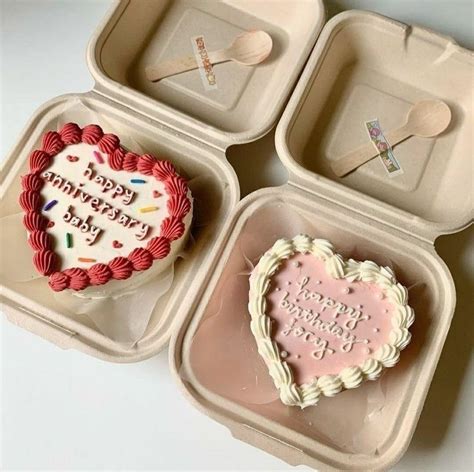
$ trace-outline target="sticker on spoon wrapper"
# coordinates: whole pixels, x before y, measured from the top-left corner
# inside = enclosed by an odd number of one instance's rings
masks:
[[[378,119],[374,119],[372,120],[366,121],[365,125],[370,138],[373,144],[379,153],[380,160],[390,177],[393,177],[404,173],[399,162],[394,155],[391,147],[384,135],[381,129],[380,124]]]
[[[210,61],[204,39],[203,35],[199,35],[194,37],[191,39],[194,51],[199,68],[201,79],[206,90],[213,90],[217,89],[216,77],[214,73],[213,67]]]

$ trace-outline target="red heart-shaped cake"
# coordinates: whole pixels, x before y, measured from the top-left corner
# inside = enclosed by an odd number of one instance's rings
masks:
[[[105,134],[98,125],[90,124],[81,129],[76,123],[67,123],[59,132],[49,131],[43,136],[41,148],[33,151],[29,157],[30,172],[21,178],[22,190],[18,201],[25,212],[24,225],[29,233],[29,243],[34,251],[33,262],[39,273],[49,277],[49,286],[56,291],[70,289],[83,292],[85,296],[106,296],[116,291],[141,284],[165,269],[173,262],[186,241],[192,218],[192,197],[186,181],[179,175],[171,162],[158,159],[149,154],[138,155],[123,148],[115,134]]]
[[[391,367],[398,362],[400,351],[410,342],[411,336],[408,329],[414,320],[413,310],[407,303],[407,289],[397,282],[392,271],[371,261],[358,262],[335,253],[330,242],[322,239],[313,239],[305,235],[299,235],[292,239],[280,239],[262,257],[253,271],[250,280],[249,305],[252,332],[257,342],[259,353],[266,363],[283,403],[304,408],[317,403],[321,395],[332,396],[344,389],[356,388],[365,380],[375,380],[385,367]]]

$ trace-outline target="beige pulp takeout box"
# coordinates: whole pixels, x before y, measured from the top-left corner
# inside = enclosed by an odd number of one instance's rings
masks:
[[[171,364],[177,379],[188,398],[208,415],[229,427],[234,436],[257,446],[295,465],[304,464],[320,469],[355,470],[385,470],[398,461],[410,442],[449,328],[455,305],[455,289],[450,272],[435,251],[434,240],[440,235],[458,231],[470,224],[472,208],[472,97],[473,53],[459,46],[451,39],[419,27],[406,25],[372,13],[351,11],[336,16],[326,24],[278,126],[276,136],[277,151],[289,174],[289,182],[283,187],[256,191],[245,198],[233,212],[213,261],[215,270],[195,307],[186,314],[171,341]],[[405,286],[417,284],[410,299],[416,315],[411,345],[402,353],[400,364],[383,376],[385,401],[381,410],[361,428],[356,416],[361,413],[356,400],[364,397],[371,383],[332,399],[328,399],[302,414],[297,409],[280,405],[257,405],[220,395],[215,383],[204,377],[205,367],[194,362],[199,353],[195,343],[201,326],[216,312],[216,303],[231,272],[242,268],[240,249],[244,234],[257,234],[261,240],[256,250],[247,257],[258,257],[258,250],[269,248],[274,241],[260,221],[273,221],[275,235],[292,237],[295,211],[302,215],[317,232],[317,236],[330,239],[343,254],[350,256],[354,247],[366,257],[382,263],[389,261]],[[435,139],[412,138],[393,149],[405,173],[390,179],[378,158],[365,165],[349,176],[339,179],[331,172],[330,161],[368,141],[365,121],[378,117],[384,129],[389,130],[404,122],[409,109],[417,100],[440,98],[450,106],[454,118],[447,131]],[[334,434],[333,421],[342,421],[336,403],[345,405],[343,424],[345,438],[363,439],[356,448]],[[233,373],[239,368],[237,359],[228,369]]]
[[[116,2],[90,42],[87,53],[88,66],[95,80],[94,89],[84,94],[70,94],[53,99],[37,110],[5,162],[2,171],[2,202],[0,217],[19,212],[20,175],[26,173],[28,155],[39,143],[44,132],[57,126],[58,120],[83,122],[84,106],[96,113],[98,124],[119,135],[124,145],[133,149],[136,142],[147,152],[167,157],[181,168],[189,179],[202,179],[198,191],[194,191],[198,222],[205,215],[206,223],[193,230],[195,243],[189,256],[177,265],[172,288],[154,311],[144,336],[132,349],[119,345],[103,335],[88,317],[64,313],[49,289],[45,278],[23,283],[2,280],[4,310],[9,320],[65,348],[74,348],[100,358],[116,362],[140,361],[157,353],[168,343],[178,312],[190,310],[211,269],[212,256],[218,249],[219,237],[231,211],[239,201],[239,185],[234,171],[226,159],[225,148],[258,139],[274,126],[324,23],[325,15],[322,0],[306,0],[295,9],[292,0],[259,2],[240,0],[213,2],[202,0],[122,0]],[[204,88],[199,71],[192,71],[152,83],[145,78],[145,66],[153,62],[192,54],[192,38],[203,34],[208,51],[227,47],[237,34],[247,30],[264,30],[272,36],[273,50],[268,59],[257,67],[244,67],[230,62],[216,66],[217,88],[209,92]],[[29,250],[24,244],[18,250]]]
[[[277,1],[270,8],[267,1],[225,1],[219,3],[193,0],[165,2],[134,0],[118,2],[89,44],[88,63],[96,83],[91,93],[59,97],[47,103],[34,115],[5,164],[2,177],[5,193],[1,216],[18,212],[19,175],[25,171],[27,157],[45,131],[61,115],[64,120],[80,120],[76,100],[94,110],[107,128],[119,128],[118,134],[132,136],[146,151],[169,156],[190,178],[206,174],[206,185],[198,199],[219,204],[209,206],[213,222],[195,231],[196,243],[190,257],[178,265],[177,276],[164,308],[154,315],[144,338],[130,351],[104,337],[87,319],[62,314],[49,295],[44,279],[21,285],[4,280],[4,308],[10,320],[66,348],[72,347],[104,359],[120,362],[139,361],[162,350],[173,331],[170,359],[176,379],[193,403],[213,418],[229,427],[234,435],[293,464],[307,464],[314,467],[364,470],[386,468],[398,460],[408,445],[422,407],[449,326],[455,303],[455,291],[450,272],[434,251],[433,241],[439,234],[457,231],[468,225],[470,206],[461,195],[468,193],[469,180],[465,172],[472,147],[469,136],[470,104],[467,96],[472,75],[472,55],[451,40],[420,28],[413,28],[373,14],[352,12],[339,15],[327,24],[277,130],[277,150],[290,175],[287,186],[254,192],[238,205],[239,189],[235,174],[225,158],[226,147],[258,139],[273,126],[325,19],[320,1]],[[424,290],[413,304],[417,315],[411,346],[403,353],[401,363],[387,375],[386,407],[367,437],[378,447],[354,454],[333,438],[330,442],[320,431],[326,424],[308,425],[291,417],[298,409],[272,411],[232,401],[207,388],[193,370],[191,342],[233,260],[238,259],[237,244],[244,230],[251,230],[258,216],[264,214],[273,219],[277,234],[293,236],[290,221],[295,211],[317,226],[318,236],[330,238],[343,253],[354,244],[375,260],[384,253],[406,284],[424,282]],[[346,178],[338,181],[331,173],[327,162],[366,141],[362,121],[377,117],[387,129],[401,121],[412,102],[432,96],[446,100],[453,112],[453,124],[443,136],[426,142],[415,137],[394,149],[406,174],[389,180],[376,160]],[[219,66],[217,94],[205,93],[196,70],[153,85],[145,81],[144,67],[152,58],[165,59],[189,53],[191,37],[204,34],[209,50],[227,45],[236,34],[246,29],[263,29],[271,34],[275,47],[272,57],[256,69],[246,70],[229,63]],[[311,410],[325,412],[328,402]]]

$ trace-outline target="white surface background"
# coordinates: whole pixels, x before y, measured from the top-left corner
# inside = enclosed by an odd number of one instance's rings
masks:
[[[1,467],[5,470],[32,469],[137,469],[212,470],[235,469],[285,470],[290,467],[275,458],[232,438],[227,430],[195,410],[179,393],[169,373],[166,351],[154,358],[138,364],[118,365],[103,362],[74,351],[63,351],[43,340],[6,322],[2,316],[1,358]],[[1,156],[6,154],[34,110],[49,98],[63,93],[85,91],[93,86],[85,62],[85,52],[88,39],[109,5],[109,1],[30,0],[26,1],[1,0],[1,92]],[[451,330],[412,444],[396,470],[473,470],[472,398],[473,392],[473,372],[471,354],[473,326],[472,318],[473,240],[466,231],[460,234],[441,238],[436,247],[453,272],[458,292],[458,305]],[[436,0],[350,1],[330,1],[330,14],[341,8],[361,8],[375,10],[406,22],[419,23],[453,36],[461,45],[474,49],[473,1]],[[275,155],[271,135],[260,142],[245,146],[245,154],[253,153],[252,173],[242,159],[243,151],[232,149],[229,154],[242,182],[243,194],[258,187],[282,183],[285,174]]]

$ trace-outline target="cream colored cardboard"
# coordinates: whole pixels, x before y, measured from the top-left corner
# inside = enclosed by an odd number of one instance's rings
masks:
[[[357,202],[357,208],[408,232],[412,232],[431,241],[440,234],[458,231],[467,225],[472,217],[472,168],[470,164],[473,145],[473,117],[472,86],[474,53],[459,46],[451,39],[422,28],[406,25],[371,13],[350,11],[336,16],[325,26],[277,131],[276,144],[281,159],[300,185],[351,207]],[[404,171],[403,175],[389,180],[379,160],[375,159],[343,178],[337,179],[330,168],[330,162],[368,141],[364,122],[378,117],[384,130],[389,131],[405,120],[406,114],[414,102],[437,97],[447,103],[452,113],[451,122],[446,131],[434,139],[413,137],[397,146],[394,152]]]
[[[306,0],[299,2],[297,9],[291,0],[269,0],[265,1],[239,0],[214,1],[198,0],[122,0],[92,38],[88,51],[88,63],[98,91],[120,101],[125,94],[128,106],[212,145],[224,149],[230,145],[254,140],[268,132],[275,123],[324,22],[323,0]],[[148,80],[145,73],[146,67],[155,63],[193,54],[192,38],[202,34],[209,52],[227,47],[237,35],[247,30],[263,30],[271,36],[273,43],[272,52],[268,59],[257,67],[251,68],[228,62],[214,66],[217,88],[210,91],[205,90],[198,71],[191,71],[153,83]]]
[[[321,469],[383,470],[396,463],[408,446],[449,327],[455,303],[455,290],[449,271],[434,250],[433,241],[438,234],[460,230],[469,223],[470,207],[456,192],[467,194],[469,179],[466,169],[473,144],[468,131],[472,114],[464,92],[472,73],[472,54],[446,38],[420,28],[412,28],[373,14],[354,12],[338,15],[327,25],[277,130],[278,152],[291,177],[288,186],[255,192],[235,207],[240,193],[235,175],[225,158],[223,148],[257,138],[271,128],[312,46],[323,18],[321,1],[305,2],[302,11],[289,1],[275,2],[271,9],[267,2],[239,1],[213,2],[213,14],[221,18],[212,24],[218,35],[200,27],[209,16],[209,3],[198,1],[158,2],[154,0],[125,0],[118,2],[93,37],[88,50],[88,63],[97,84],[91,93],[55,98],[37,111],[7,159],[2,172],[2,216],[17,210],[18,177],[24,170],[27,156],[48,126],[61,115],[72,120],[76,117],[73,105],[78,99],[142,144],[148,151],[169,155],[190,177],[204,173],[209,176],[209,195],[222,204],[213,209],[216,218],[198,237],[189,259],[178,264],[174,287],[162,310],[155,315],[144,339],[131,351],[122,350],[99,333],[87,320],[64,315],[48,298],[39,279],[26,288],[4,280],[4,307],[10,320],[65,348],[74,348],[114,362],[138,361],[159,352],[174,330],[170,353],[172,370],[185,395],[205,413],[229,427],[234,435],[293,464],[305,464]],[[292,210],[317,224],[321,235],[332,240],[340,249],[349,251],[348,240],[358,244],[372,258],[388,254],[405,283],[424,281],[425,289],[414,304],[417,314],[412,345],[404,353],[401,363],[387,375],[388,389],[385,412],[369,429],[357,453],[338,441],[337,435],[329,440],[318,430],[283,414],[280,407],[261,409],[228,399],[207,388],[193,370],[190,344],[226,272],[226,263],[233,258],[245,224],[261,211],[275,213],[275,223],[288,227]],[[381,93],[380,103],[386,103],[388,95],[398,97],[391,105],[392,113],[376,110],[383,126],[390,130],[398,113],[404,114],[411,100],[434,97],[446,100],[454,112],[453,128],[433,143],[420,142],[403,152],[421,155],[413,167],[400,155],[405,173],[401,181],[391,180],[389,187],[379,168],[340,183],[328,173],[328,159],[361,144],[366,138],[348,124],[359,120],[355,110],[370,110],[377,101],[372,94]],[[148,63],[148,56],[174,57],[186,47],[178,40],[163,41],[177,35],[182,17],[188,35],[205,34],[212,41],[227,42],[238,32],[253,25],[268,31],[279,46],[265,69],[253,73],[251,78],[223,69],[223,81],[232,93],[211,98],[196,89],[201,82],[182,76],[182,83],[169,81],[160,92],[146,88],[139,64]],[[344,113],[345,95],[340,100],[338,92],[356,90],[353,103]],[[361,85],[369,80],[370,97]],[[363,386],[350,394],[365,395]],[[282,212],[275,212],[275,204],[282,205]],[[334,411],[326,404],[328,418]],[[231,106],[237,100],[242,108]]]
[[[0,280],[3,287],[2,300],[7,315],[10,320],[66,348],[75,348],[92,355],[114,362],[133,362],[152,356],[166,346],[179,311],[190,308],[194,296],[201,288],[201,280],[207,278],[210,268],[207,264],[217,249],[218,237],[230,211],[239,200],[239,187],[234,171],[225,158],[224,149],[233,144],[257,139],[274,125],[324,22],[322,0],[307,0],[301,9],[293,10],[291,0],[266,2],[238,1],[208,2],[200,0],[117,0],[90,41],[87,54],[88,66],[96,82],[92,91],[85,94],[73,94],[53,99],[37,110],[2,166],[0,217],[18,212],[19,176],[25,172],[28,154],[37,146],[43,133],[56,125],[58,120],[82,122],[83,117],[77,103],[93,111],[104,128],[137,143],[148,152],[167,157],[179,166],[188,179],[199,178],[198,189],[194,191],[198,212],[204,213],[206,224],[193,230],[194,243],[186,259],[178,261],[172,289],[156,308],[144,337],[130,350],[103,336],[87,317],[66,313],[51,295],[44,278],[24,283]],[[206,35],[209,48],[226,46],[229,39],[246,29],[265,29],[274,42],[273,54],[260,69],[241,70],[237,64],[223,64],[220,73],[220,93],[208,96],[202,86],[198,72],[184,74],[177,85],[172,77],[160,93],[146,80],[144,64],[153,59],[173,57],[189,47],[192,51],[191,38],[197,34]],[[223,124],[221,129],[212,125],[218,122]],[[142,88],[144,80],[151,89]]]
[[[215,271],[194,310],[184,317],[171,342],[170,361],[175,376],[186,396],[208,415],[229,427],[235,436],[276,455],[291,464],[305,464],[320,470],[387,470],[399,460],[409,445],[449,328],[455,305],[455,290],[450,272],[434,250],[434,239],[441,234],[457,231],[470,224],[471,214],[472,177],[470,163],[472,152],[472,102],[470,98],[473,70],[473,55],[447,38],[421,28],[408,26],[375,14],[353,11],[335,16],[325,27],[277,128],[276,143],[279,156],[289,172],[289,183],[281,188],[260,190],[251,194],[240,203],[226,227],[225,240],[213,263]],[[416,315],[412,341],[396,367],[383,375],[385,402],[382,411],[362,430],[358,429],[357,416],[361,414],[360,399],[367,399],[367,385],[346,393],[343,410],[334,407],[335,398],[317,406],[311,414],[324,421],[306,422],[299,412],[280,405],[255,405],[220,393],[217,382],[233,381],[220,377],[213,382],[212,369],[198,368],[194,343],[203,323],[215,316],[216,301],[232,268],[243,262],[239,249],[243,232],[253,229],[258,238],[263,237],[258,225],[264,213],[276,236],[294,237],[293,214],[300,213],[316,228],[318,237],[329,238],[341,252],[350,254],[354,247],[366,257],[383,263],[386,256],[405,285],[422,283],[411,299]],[[338,179],[330,172],[329,161],[368,140],[363,122],[377,117],[388,130],[396,126],[413,102],[434,97],[445,100],[453,111],[453,122],[446,132],[433,140],[413,139],[395,149],[405,174],[389,180],[380,162],[373,161],[345,179]],[[344,434],[330,436],[342,410]],[[238,363],[229,366],[229,372],[237,372]],[[347,444],[347,437],[353,437],[353,443]],[[210,365],[215,352],[208,355]],[[267,248],[275,241],[269,237]]]

